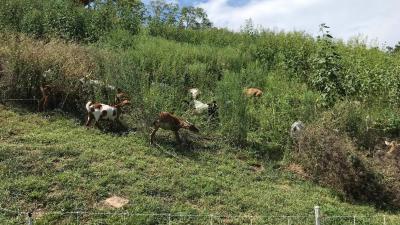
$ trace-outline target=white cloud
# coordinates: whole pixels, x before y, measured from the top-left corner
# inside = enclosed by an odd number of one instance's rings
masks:
[[[209,0],[208,2],[197,4],[197,6],[204,8],[215,25],[219,27],[226,27],[230,29],[238,31],[245,20],[251,18],[255,25],[260,25],[265,28],[289,30],[303,30],[315,36],[318,32],[318,25],[322,23],[327,23],[331,28],[331,32],[335,37],[347,40],[351,37],[361,34],[367,36],[371,40],[377,39],[381,43],[387,42],[390,46],[400,41],[400,34],[397,29],[400,27],[400,1],[398,0],[251,0],[246,4],[239,7],[235,7],[230,5],[227,0]]]

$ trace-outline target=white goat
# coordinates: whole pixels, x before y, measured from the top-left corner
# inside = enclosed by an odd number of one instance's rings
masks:
[[[189,92],[191,95],[193,100],[196,100],[197,98],[200,94],[201,93],[199,89],[197,88],[191,88],[190,90],[189,88]]]
[[[295,139],[296,138],[298,138],[300,134],[305,127],[304,123],[301,121],[297,121],[295,122],[291,125],[290,132],[290,136]]]
[[[85,77],[86,78],[82,78],[78,80],[83,84],[90,84],[88,85],[93,86],[104,87],[110,90],[114,90],[116,89],[115,86],[110,85],[106,84],[102,81],[98,80],[94,80],[88,79]]]
[[[209,107],[209,104],[206,104],[202,102],[197,100],[193,100],[194,108],[194,113],[197,114],[202,114],[208,111]]]

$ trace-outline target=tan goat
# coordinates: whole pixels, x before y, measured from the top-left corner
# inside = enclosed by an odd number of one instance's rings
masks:
[[[154,137],[158,129],[161,128],[165,130],[170,130],[174,132],[176,139],[176,140],[180,145],[181,141],[178,130],[182,129],[181,128],[190,130],[191,131],[196,133],[199,132],[199,129],[195,127],[196,126],[192,124],[185,120],[179,118],[175,116],[168,112],[161,112],[158,117],[153,123],[154,129],[150,135],[150,144],[154,144]]]
[[[388,155],[391,156],[395,157],[400,156],[400,145],[394,141],[388,142],[389,141],[385,141],[385,145],[388,146],[389,150],[387,152]]]
[[[263,93],[260,89],[256,88],[247,88],[246,90],[245,88],[245,92],[244,90],[246,96],[251,97],[260,97],[264,94]]]

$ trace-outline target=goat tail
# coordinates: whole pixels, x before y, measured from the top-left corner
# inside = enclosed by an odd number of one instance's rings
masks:
[[[90,101],[86,103],[86,108],[87,112],[90,112],[91,110],[91,106],[93,103],[94,102]]]

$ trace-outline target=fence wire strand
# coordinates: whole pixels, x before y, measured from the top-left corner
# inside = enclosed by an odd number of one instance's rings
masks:
[[[199,224],[198,222],[203,221],[201,224],[252,224],[285,224],[289,225],[302,224],[315,224],[314,218],[314,214],[292,215],[229,215],[207,214],[163,213],[138,213],[126,211],[112,212],[100,212],[84,210],[66,211],[56,211],[40,212],[40,218],[36,217],[35,211],[28,211],[13,209],[8,209],[0,206],[0,214],[9,214],[11,218],[18,220],[24,220],[25,222],[33,221],[33,224],[45,216],[55,215],[68,217],[77,224],[85,224],[84,220],[90,218],[97,221],[102,220],[106,221],[115,218],[121,222],[116,224],[128,224],[129,219],[135,217],[140,217],[156,219],[161,224],[166,224],[170,225],[175,224]],[[383,214],[385,215],[320,215],[321,225],[330,224],[338,224],[342,225],[347,224],[358,224],[362,225],[367,224],[382,224],[387,225],[396,224],[400,224],[400,216],[391,216]]]

